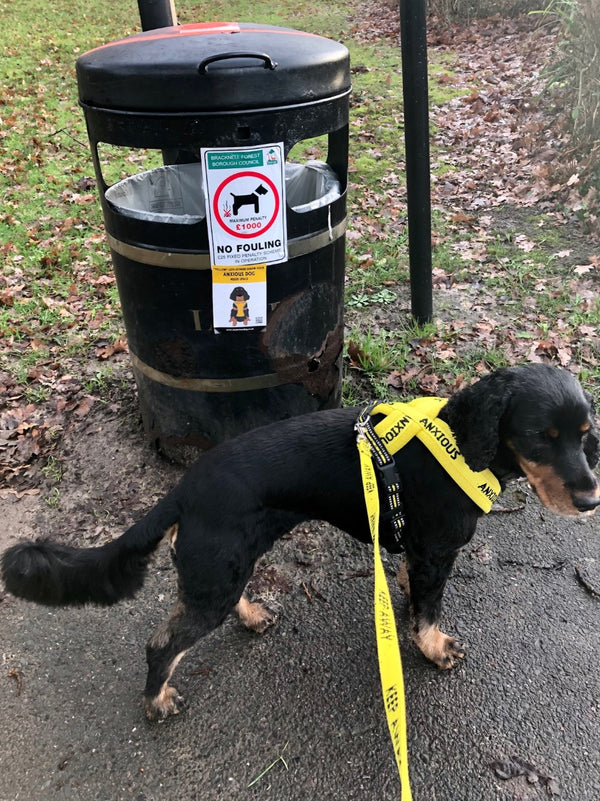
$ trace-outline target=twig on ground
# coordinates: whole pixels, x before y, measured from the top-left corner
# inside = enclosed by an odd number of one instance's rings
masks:
[[[289,769],[287,763],[283,757],[283,753],[287,748],[289,743],[287,742],[283,747],[282,752],[277,758],[254,779],[247,786],[248,789],[254,785],[268,773],[278,762],[282,762],[282,763],[287,771]]]

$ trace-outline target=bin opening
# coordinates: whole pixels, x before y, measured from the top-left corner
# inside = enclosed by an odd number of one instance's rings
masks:
[[[145,171],[120,181],[106,190],[105,198],[118,212],[133,218],[159,223],[196,224],[205,218],[205,202],[202,181],[201,163],[191,163],[165,166]],[[297,213],[306,213],[330,204],[341,196],[340,181],[331,167],[323,161],[310,160],[303,164],[285,162],[285,174],[287,206]]]
[[[288,207],[298,213],[305,213],[330,204],[340,197],[341,191],[339,179],[331,167],[326,162],[312,160],[301,164],[287,162],[285,166],[286,197]]]
[[[154,222],[186,224],[194,224],[200,222],[205,216],[204,193],[202,187],[202,172],[200,163],[179,165],[169,165],[143,172],[120,181],[106,190],[105,197],[116,210],[130,217]]]

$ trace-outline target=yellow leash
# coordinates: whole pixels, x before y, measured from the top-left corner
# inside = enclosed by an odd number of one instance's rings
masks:
[[[412,801],[409,781],[404,687],[401,658],[394,615],[379,546],[379,497],[375,472],[372,461],[371,449],[367,440],[358,436],[358,447],[368,516],[374,551],[374,580],[375,624],[380,676],[387,721],[401,784],[401,801]]]
[[[381,557],[379,541],[379,521],[380,509],[378,485],[373,459],[377,459],[379,469],[414,436],[418,437],[462,489],[485,513],[489,512],[500,491],[500,484],[491,471],[474,472],[469,468],[458,448],[449,426],[437,417],[447,400],[439,398],[421,398],[409,403],[378,404],[362,413],[356,425],[362,480],[369,525],[374,551],[374,606],[376,637],[381,685],[387,721],[401,784],[401,801],[412,801],[408,768],[408,755],[404,687],[401,657],[393,609]],[[389,500],[392,506],[401,506],[399,478],[388,480]],[[403,511],[402,507],[392,520],[401,528],[404,523]],[[370,423],[370,416],[381,414],[385,417],[373,428]]]

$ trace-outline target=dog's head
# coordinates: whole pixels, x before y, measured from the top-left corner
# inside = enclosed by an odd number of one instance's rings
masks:
[[[446,408],[446,416],[466,461],[472,469],[479,470],[489,467],[504,472],[516,472],[526,476],[542,503],[551,510],[560,514],[571,515],[594,511],[600,503],[600,483],[592,471],[599,459],[599,443],[592,400],[571,373],[547,365],[535,364],[522,367],[502,369],[491,374],[452,397]]]
[[[247,291],[242,287],[235,287],[232,291],[229,298],[233,301],[237,300],[241,301],[242,300],[247,301],[250,297]]]

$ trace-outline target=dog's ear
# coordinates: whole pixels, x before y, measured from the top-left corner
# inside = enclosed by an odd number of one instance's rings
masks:
[[[450,398],[444,410],[449,424],[456,438],[458,446],[470,468],[477,472],[489,467],[498,449],[500,420],[507,408],[511,395],[512,376],[508,370],[500,369],[484,377],[472,385],[460,391]]]
[[[590,417],[591,427],[586,433],[583,440],[583,449],[589,466],[592,470],[597,465],[600,458],[600,443],[598,431],[596,424],[596,408],[592,396],[588,393],[583,391],[590,408]]]

